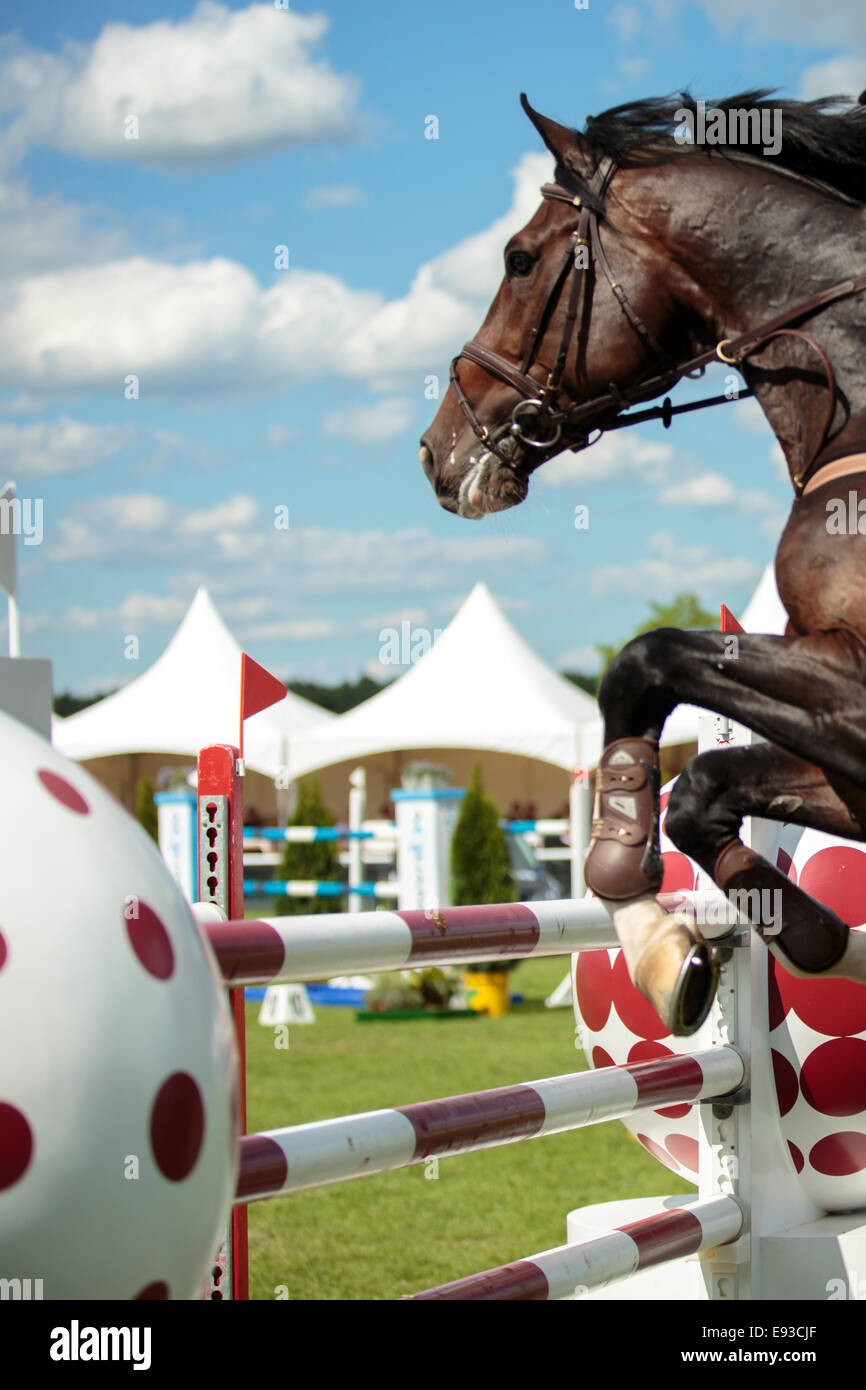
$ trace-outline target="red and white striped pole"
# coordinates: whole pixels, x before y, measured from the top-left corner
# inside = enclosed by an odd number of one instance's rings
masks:
[[[202,923],[225,979],[234,985],[314,981],[337,974],[374,973],[411,967],[489,960],[552,956],[619,945],[611,918],[598,898],[429,909],[390,910]],[[679,892],[658,897],[666,911],[692,908],[706,936],[714,933],[707,923],[720,923],[716,934],[725,933],[737,920],[725,897],[716,890],[705,894]]]
[[[245,1137],[241,1144],[241,1164],[236,1201],[248,1202],[420,1164],[432,1157],[462,1154],[601,1123],[640,1111],[683,1102],[693,1103],[730,1094],[745,1083],[745,1064],[734,1048],[720,1047],[685,1056],[674,1056],[538,1080],[517,1085],[283,1128]]]
[[[742,1209],[731,1196],[696,1201],[619,1227],[596,1238],[557,1248],[410,1296],[416,1300],[493,1301],[534,1301],[563,1299],[606,1286],[651,1267],[660,1265],[737,1240],[745,1224]]]

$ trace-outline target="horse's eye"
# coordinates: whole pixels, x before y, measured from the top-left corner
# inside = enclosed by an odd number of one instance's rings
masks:
[[[526,251],[514,250],[508,254],[506,262],[507,271],[509,275],[524,276],[530,274],[535,263],[535,257]]]

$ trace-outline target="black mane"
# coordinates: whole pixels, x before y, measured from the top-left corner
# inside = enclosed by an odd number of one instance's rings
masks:
[[[852,103],[851,97],[834,96],[806,102],[773,98],[773,89],[758,89],[705,104],[705,109],[762,108],[781,111],[782,148],[767,161],[811,180],[848,200],[866,205],[866,106]],[[687,90],[678,94],[623,104],[586,119],[584,135],[600,156],[612,156],[622,168],[648,162],[663,162],[676,155],[710,151],[759,155],[761,151],[735,144],[700,147],[676,142],[673,132],[683,119],[675,114],[684,109],[697,113],[697,102]]]

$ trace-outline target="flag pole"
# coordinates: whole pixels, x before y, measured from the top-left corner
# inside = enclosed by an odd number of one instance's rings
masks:
[[[17,599],[10,593],[7,597],[8,605],[8,653],[10,657],[20,657],[21,653],[20,644],[20,634],[19,611]]]

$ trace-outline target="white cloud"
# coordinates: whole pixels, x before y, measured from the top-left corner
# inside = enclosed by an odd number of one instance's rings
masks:
[[[372,659],[364,664],[363,669],[363,675],[374,681],[383,684],[394,679],[395,675],[395,669],[393,665],[383,663],[376,659]]]
[[[121,630],[135,634],[145,627],[179,623],[188,609],[189,600],[178,597],[139,593],[133,593],[114,606],[102,608],[87,608],[79,605],[63,610],[56,610],[52,614],[32,615],[36,628],[53,628],[58,630],[93,631]],[[99,683],[94,683],[93,688],[100,688]]]
[[[629,3],[622,3],[615,6],[609,17],[609,21],[615,26],[619,39],[623,42],[629,42],[635,39],[643,27],[643,16],[637,6]]]
[[[366,201],[364,193],[358,186],[350,184],[312,187],[305,195],[303,202],[305,207],[311,210],[341,208]]]
[[[765,434],[771,433],[769,424],[757,400],[753,397],[746,397],[736,403],[734,412],[730,412],[730,417],[737,426],[750,433]]]
[[[649,592],[659,601],[672,600],[684,587],[684,576],[688,576],[688,587],[699,593],[729,591],[736,585],[756,582],[763,568],[750,557],[736,555],[708,546],[690,546],[680,537],[668,532],[658,532],[647,539],[647,556],[629,565],[621,562],[599,567],[590,580],[591,591],[596,598]]]
[[[778,46],[780,39],[780,24],[784,25],[784,41],[789,44],[813,45],[817,42],[827,44],[866,33],[863,8],[859,0],[834,0],[819,7],[811,0],[762,0],[758,5],[752,0],[726,0],[725,5],[719,6],[715,0],[699,0],[708,16],[721,32],[728,32],[741,20],[747,22],[749,36],[752,40],[770,42]]]
[[[297,439],[299,431],[278,422],[274,422],[269,426],[265,436],[265,446],[270,450],[276,450],[281,448]]]
[[[409,622],[414,626],[426,625],[428,621],[428,615],[426,609],[406,607],[399,610],[392,610],[388,612],[375,614],[361,620],[357,625],[358,629],[378,632],[384,628],[399,628],[402,622]]]
[[[336,623],[329,619],[321,618],[302,618],[297,620],[287,619],[280,619],[253,625],[246,630],[247,639],[253,641],[267,641],[281,639],[288,639],[299,641],[329,638],[335,636],[338,630]]]
[[[515,192],[508,212],[484,231],[467,238],[420,267],[406,296],[387,302],[378,294],[353,290],[332,274],[294,269],[280,273],[274,284],[265,289],[245,267],[222,257],[176,265],[141,256],[25,277],[0,300],[0,387],[36,397],[79,391],[120,393],[127,372],[140,376],[142,393],[194,401],[268,393],[292,383],[335,374],[370,382],[379,390],[403,384],[447,360],[456,343],[473,334],[501,277],[501,250],[511,233],[530,218],[538,202],[538,185],[551,174],[548,155],[526,155],[515,170]]]
[[[607,432],[589,448],[577,453],[565,452],[545,464],[534,477],[547,486],[557,487],[609,482],[636,477],[648,483],[665,482],[676,453],[670,445],[646,439],[633,431]]]
[[[139,375],[142,393],[191,397],[263,391],[338,369],[337,343],[371,316],[382,302],[378,295],[352,291],[333,276],[318,272],[288,271],[269,289],[262,289],[249,271],[224,257],[177,266],[142,257],[24,278],[0,303],[0,386],[46,395],[74,390],[105,391],[119,397],[127,373]]]
[[[782,481],[790,485],[790,470],[782,448],[778,441],[774,439],[769,452],[769,456],[771,463],[778,478]]]
[[[640,81],[651,66],[650,60],[644,56],[634,56],[632,57],[623,57],[618,60],[618,67],[620,71],[629,81],[634,82]]]
[[[756,490],[744,490],[733,485],[730,480],[717,473],[707,472],[680,480],[663,489],[658,500],[665,506],[731,510],[743,514],[757,515],[778,512],[780,504],[776,498]]]
[[[135,432],[132,426],[93,425],[62,416],[56,421],[39,421],[24,426],[0,422],[0,452],[5,470],[25,481],[34,477],[84,472],[97,466],[118,453],[132,438]]]
[[[251,497],[238,494],[209,508],[189,513],[180,523],[182,534],[187,535],[211,534],[216,531],[231,527],[245,529],[261,517],[262,509],[259,503]]]
[[[543,541],[461,528],[460,535],[435,535],[422,528],[352,530],[293,524],[288,531],[276,531],[270,512],[252,497],[238,494],[205,509],[191,510],[157,495],[138,493],[75,502],[60,521],[47,527],[43,549],[46,561],[67,564],[127,565],[132,552],[137,565],[163,571],[167,560],[172,564],[176,589],[185,593],[206,582],[216,597],[223,589],[246,621],[295,620],[309,617],[310,595],[379,593],[392,603],[394,594],[419,595],[435,590],[443,573],[463,575],[466,584],[483,568],[510,574],[515,568],[527,572],[547,559],[548,547]],[[257,601],[251,606],[244,594],[251,589]]]
[[[737,491],[727,479],[716,473],[705,473],[698,476],[680,481],[664,489],[661,493],[659,499],[663,504],[684,507],[717,507],[721,505],[728,505],[736,501]]]
[[[35,144],[53,146],[89,159],[114,160],[172,169],[221,163],[321,140],[350,138],[357,130],[358,79],[335,73],[317,51],[330,22],[324,14],[302,14],[265,3],[234,10],[208,0],[202,0],[189,17],[135,26],[122,22],[108,22],[91,44],[68,42],[59,53],[49,53],[6,39],[0,70],[3,108],[15,111],[5,138],[14,155]],[[138,122],[138,138],[127,138],[125,124],[131,116]]]
[[[560,655],[555,665],[559,671],[569,671],[584,674],[594,674],[600,669],[601,657],[595,645],[587,645],[578,648],[570,649]]]
[[[59,196],[35,194],[21,181],[10,177],[0,177],[0,275],[4,279],[82,263],[94,263],[115,257],[123,252],[126,236],[118,228],[94,226],[94,218],[103,212],[100,208],[66,203]]]
[[[417,404],[405,397],[388,397],[370,406],[352,408],[334,412],[325,417],[322,423],[323,430],[326,434],[362,443],[375,443],[394,437],[404,432],[417,415]]]
[[[866,60],[861,56],[857,57],[845,55],[817,64],[806,69],[801,78],[800,94],[803,99],[810,100],[832,95],[846,95],[856,98],[866,85]],[[862,46],[866,49],[866,35],[860,41]]]
[[[417,373],[452,356],[455,344],[474,334],[502,277],[502,250],[509,237],[530,219],[539,203],[539,185],[552,177],[551,156],[542,154],[524,154],[513,173],[514,187],[510,209],[481,232],[469,236],[419,268],[406,296],[383,304],[363,319],[347,337],[339,352],[338,363],[346,374],[387,382],[405,377],[406,372]]]

